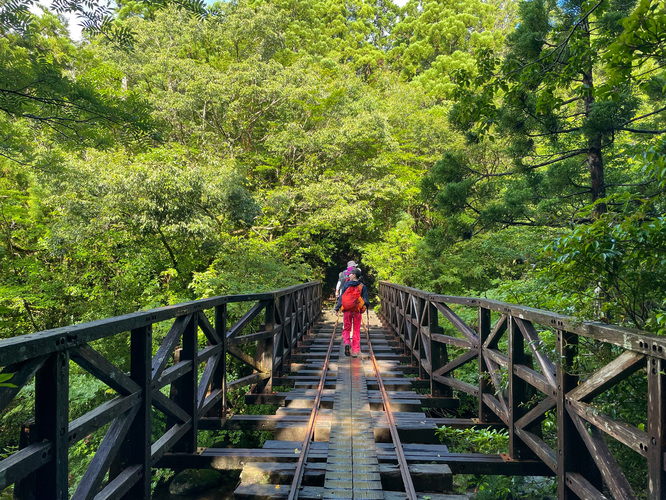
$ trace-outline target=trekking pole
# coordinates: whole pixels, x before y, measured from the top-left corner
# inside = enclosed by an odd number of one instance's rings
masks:
[[[337,329],[338,323],[339,322],[340,310],[336,311],[336,320],[333,332],[333,334],[334,336]]]
[[[369,312],[367,308],[366,307],[367,318],[367,322],[364,322],[363,319],[362,312],[361,315],[361,321],[363,328],[364,326],[369,342]]]

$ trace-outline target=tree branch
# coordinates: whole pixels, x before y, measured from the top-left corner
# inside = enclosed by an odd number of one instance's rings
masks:
[[[648,117],[662,112],[666,110],[666,106],[659,109],[646,114],[632,119],[627,121],[623,124],[623,126],[628,124]]]
[[[639,183],[625,183],[627,184],[619,183],[607,184],[607,187],[641,187],[649,185],[654,183],[657,181],[654,179]]]
[[[636,129],[623,127],[623,128],[618,129],[618,130],[630,132],[634,133],[653,134],[662,134],[666,133],[666,129],[660,130],[654,130]]]
[[[30,164],[23,162],[13,157],[3,153],[1,149],[0,150],[0,156],[5,158],[18,164],[22,166],[30,166]]]
[[[166,238],[160,228],[157,228],[157,232],[161,240],[168,252],[175,269],[178,270],[178,263],[176,259],[175,255]]]
[[[578,27],[583,22],[598,8],[603,4],[605,0],[599,0],[596,5],[591,8],[586,14],[581,17],[571,29],[564,41],[559,44],[552,52],[533,61],[523,65],[516,69],[506,74],[505,76],[510,75],[513,73],[519,72],[532,65],[545,60],[559,51],[560,52],[554,62],[559,62],[559,58],[561,54]]]
[[[527,134],[528,137],[541,137],[566,133],[578,131],[582,128],[580,127],[576,127],[574,128],[549,132],[541,134]]]
[[[588,149],[581,149],[575,150],[570,152],[566,154],[562,154],[558,157],[554,159],[538,164],[532,165],[527,165],[526,164],[527,168],[533,169],[549,165],[565,159],[571,158],[588,152]],[[553,155],[540,155],[541,157],[548,156],[555,156]]]

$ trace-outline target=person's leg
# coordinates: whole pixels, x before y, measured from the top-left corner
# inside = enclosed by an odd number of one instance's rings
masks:
[[[352,340],[352,353],[358,354],[360,351],[360,330],[362,318],[362,314],[359,312],[353,312],[353,332],[354,332]]]
[[[350,333],[352,326],[352,322],[351,313],[347,311],[343,311],[343,330],[342,335],[345,346],[345,355],[349,356],[350,337]]]

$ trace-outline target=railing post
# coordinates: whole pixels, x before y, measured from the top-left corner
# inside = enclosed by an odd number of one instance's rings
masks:
[[[567,487],[566,480],[567,473],[575,471],[575,447],[578,446],[582,450],[585,446],[581,439],[577,437],[577,430],[566,409],[566,393],[577,386],[579,377],[571,372],[575,356],[578,349],[578,336],[567,332],[557,330],[557,348],[560,361],[557,365],[557,410],[558,432],[558,468],[557,472],[558,486],[558,500],[569,500],[579,498]]]
[[[313,306],[315,309],[315,313],[312,319],[312,326],[322,313],[323,309],[323,285],[320,281],[316,289],[316,293]]]
[[[426,371],[432,387],[433,357],[433,344],[431,334],[432,334],[431,315],[431,309],[432,305],[428,299],[424,299],[425,303],[423,309],[423,317],[421,323],[421,331],[422,347],[421,351],[425,354],[425,360],[422,356],[422,365],[426,365]]]
[[[647,420],[648,442],[648,495],[651,500],[663,499],[666,495],[666,474],[664,470],[664,455],[666,448],[665,430],[666,426],[666,361],[655,357],[648,357],[648,416]]]
[[[192,369],[173,383],[171,387],[171,399],[191,417],[191,427],[173,447],[172,451],[191,453],[195,451],[197,447],[198,415],[197,393],[198,385],[198,340],[197,336],[198,328],[197,316],[193,315],[185,329],[182,338],[182,348],[180,352],[180,361],[191,361]],[[167,427],[172,426],[178,422],[172,418],[167,418]]]
[[[36,491],[36,479],[33,474],[20,481],[15,484],[13,498],[20,500],[37,500]],[[19,449],[22,449],[32,444],[36,441],[36,433],[34,417],[21,425],[19,441]]]
[[[424,362],[429,361],[423,357],[425,357],[425,349],[422,332],[424,325],[427,329],[428,321],[428,313],[426,300],[420,297],[415,297],[413,304],[415,304],[416,310],[416,318],[418,322],[418,327],[415,328],[412,326],[414,334],[413,346],[414,344],[418,350],[419,378],[424,379],[424,372],[429,378],[431,374],[424,369]]]
[[[265,311],[265,323],[262,329],[270,334],[270,336],[257,342],[256,359],[263,372],[268,371],[271,373],[271,377],[256,384],[255,388],[257,393],[268,393],[272,392],[274,371],[274,358],[273,354],[274,350],[274,341],[272,333],[274,328],[274,302],[272,299],[267,305]]]
[[[395,334],[398,338],[399,346],[403,351],[403,355],[412,355],[406,330],[406,308],[404,302],[404,292],[403,292],[392,287],[391,292],[394,300],[391,303],[391,314],[389,323],[392,327]]]
[[[431,353],[431,372],[445,365],[449,362],[448,350],[447,345],[440,342],[436,342],[432,341],[432,334],[441,333],[441,329],[439,326],[438,315],[438,311],[432,302],[428,301],[427,306],[428,321],[430,328],[430,337],[429,337]],[[431,374],[430,381],[430,388],[431,396],[436,397],[453,397],[453,392],[451,387],[434,380]]]
[[[307,290],[301,289],[297,292],[299,299],[299,307],[303,310],[299,315],[301,319],[300,323],[299,342],[307,335],[308,331],[308,319],[307,306],[308,306],[306,294]]]
[[[304,337],[310,333],[310,328],[313,322],[314,316],[315,318],[313,305],[314,287],[306,287],[302,292],[304,299],[304,305],[303,305],[305,314],[304,319]]]
[[[212,379],[216,384],[219,380],[219,386],[222,390],[222,399],[215,407],[214,413],[224,418],[226,417],[227,399],[227,309],[227,303],[215,307],[214,327],[217,335],[221,341],[223,346],[219,361]]]
[[[400,315],[398,319],[399,331],[404,343],[404,354],[411,356],[411,362],[413,363],[412,341],[411,332],[412,334],[411,323],[411,316],[407,314],[411,306],[411,300],[409,295],[405,292],[399,292],[400,298],[400,302],[397,310]]]
[[[124,468],[133,464],[139,464],[143,466],[139,479],[128,491],[123,497],[128,499],[141,498],[150,498],[151,490],[151,471],[152,461],[151,457],[152,407],[151,367],[152,355],[152,324],[131,331],[130,338],[130,378],[139,385],[141,391],[139,408],[129,429],[122,446],[109,473],[112,478]]]
[[[297,295],[293,291],[290,294],[290,335],[289,339],[290,345],[290,349],[293,350],[297,348],[299,339],[298,322],[299,318],[298,303],[298,299]]]
[[[404,310],[404,319],[403,324],[405,332],[405,344],[409,351],[405,353],[411,356],[410,364],[414,365],[415,360],[414,349],[414,341],[415,337],[414,333],[415,329],[413,323],[413,302],[411,294],[406,294],[406,300]]]
[[[388,318],[389,322],[393,329],[395,334],[399,334],[398,330],[397,309],[397,305],[398,301],[397,296],[397,290],[389,285],[387,285],[387,292],[388,301],[390,305],[390,313]]]
[[[289,360],[290,352],[286,352],[287,340],[286,342],[287,334],[286,297],[281,295],[276,302],[276,310],[281,321],[280,326],[280,331],[278,337],[277,348],[276,350],[277,354],[281,359],[281,366],[284,367]]]
[[[478,419],[480,423],[487,423],[496,419],[484,401],[484,393],[492,394],[492,386],[488,379],[489,368],[486,363],[483,353],[483,345],[490,335],[491,329],[491,310],[480,306],[478,310],[479,332],[478,330],[479,344],[477,349],[478,367],[478,392],[479,396],[478,407]]]
[[[383,313],[386,324],[398,338],[400,346],[404,343],[400,335],[397,311],[397,303],[395,299],[397,291],[386,284],[385,293],[385,301],[386,305]]]
[[[521,334],[514,318],[509,315],[508,322],[508,348],[509,408],[509,453],[511,457],[515,459],[522,458],[531,458],[532,454],[530,449],[524,444],[516,434],[515,429],[515,424],[526,412],[524,405],[527,400],[527,383],[514,373],[514,365],[525,364],[525,348],[523,336]]]
[[[68,437],[69,411],[69,351],[61,351],[51,355],[36,375],[35,382],[35,442],[48,441],[52,443],[51,460],[33,474],[20,482],[31,481],[35,483],[35,489],[36,499],[63,500],[68,499],[68,452],[69,448]]]
[[[385,314],[388,310],[389,306],[388,299],[386,296],[386,285],[383,283],[379,283],[379,316],[383,324],[390,327],[389,322],[389,317]]]
[[[302,311],[299,315],[301,319],[300,322],[300,330],[298,335],[299,341],[303,342],[302,341],[308,332],[308,324],[307,303],[306,290],[300,289],[297,293],[299,298],[298,302],[300,307]]]
[[[291,358],[294,346],[293,337],[295,322],[295,316],[293,312],[293,294],[285,295],[284,308],[284,317],[285,321],[284,340],[288,351],[287,356]]]
[[[300,292],[296,291],[297,292],[292,292],[293,310],[293,316],[292,321],[293,327],[292,331],[293,335],[292,342],[294,342],[293,345],[297,347],[301,341],[302,337],[302,325],[301,300],[302,296]]]
[[[386,304],[385,295],[385,286],[384,284],[380,282],[378,288],[378,293],[380,309],[379,310],[379,315],[382,321],[385,320],[385,306],[386,308],[385,302]]]
[[[579,382],[579,376],[573,372],[575,356],[578,352],[578,336],[567,331],[557,330],[557,351],[560,362],[556,364],[557,370],[557,420],[558,424],[557,447],[558,465],[557,469],[558,491],[558,500],[575,500],[579,498],[567,485],[567,474],[574,472],[581,472],[587,480],[600,490],[601,486],[601,477],[587,448],[566,408],[566,394],[577,386]]]
[[[425,365],[425,370],[429,380],[432,380],[432,343],[430,319],[430,306],[431,308],[430,300],[424,298],[423,313],[423,317],[421,321],[421,352],[423,353],[421,359],[421,366]]]
[[[320,291],[321,287],[321,283],[315,288],[311,288],[310,299],[309,304],[310,316],[308,327],[308,332],[310,332],[315,322],[318,317],[321,310],[321,303],[320,299],[321,295]]]

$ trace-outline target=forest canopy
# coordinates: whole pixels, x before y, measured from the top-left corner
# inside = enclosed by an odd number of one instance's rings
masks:
[[[367,275],[446,294],[487,296],[666,333],[664,210],[665,55],[666,7],[663,1],[567,0],[409,0],[401,8],[389,0],[241,0],[208,5],[195,1],[124,1],[113,7],[91,2],[60,2],[36,15],[31,0],[11,0],[0,5],[0,334],[4,337],[211,295],[272,289],[311,279],[329,280],[349,258],[360,261]],[[85,30],[83,40],[70,40],[62,13],[73,12]]]

